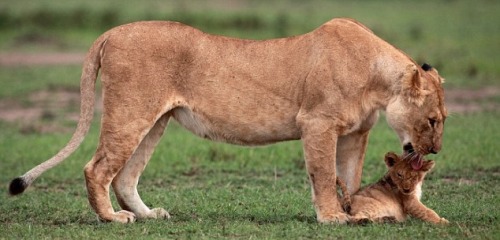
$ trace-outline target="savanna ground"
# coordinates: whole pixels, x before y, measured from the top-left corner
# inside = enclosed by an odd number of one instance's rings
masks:
[[[449,238],[498,239],[500,235],[500,186],[500,153],[498,149],[500,108],[500,14],[500,2],[484,0],[414,1],[274,1],[144,1],[136,3],[92,0],[86,2],[17,0],[0,2],[0,187],[0,239],[49,238],[71,239],[208,238],[278,239],[283,238],[346,239],[372,239]],[[334,17],[353,17],[366,24],[380,36],[400,48],[421,63],[425,61],[437,67],[446,79],[446,102],[451,113],[446,122],[443,151],[428,157],[436,160],[436,167],[425,181],[423,202],[451,222],[449,226],[434,226],[412,218],[406,223],[359,226],[318,225],[310,199],[310,189],[305,170],[300,142],[290,142],[256,148],[246,148],[211,142],[197,138],[172,122],[141,179],[139,190],[147,205],[166,208],[173,216],[170,221],[159,220],[141,221],[131,225],[98,222],[87,202],[82,169],[94,151],[98,140],[99,117],[95,118],[91,131],[80,148],[61,165],[43,175],[20,197],[8,197],[7,188],[10,180],[53,155],[69,140],[78,118],[79,102],[78,89],[81,60],[85,51],[96,37],[110,27],[135,20],[164,19],[182,21],[210,33],[257,39],[287,36],[307,32]],[[372,132],[364,167],[363,185],[376,181],[386,171],[382,158],[386,151],[401,151],[397,138],[382,117]]]

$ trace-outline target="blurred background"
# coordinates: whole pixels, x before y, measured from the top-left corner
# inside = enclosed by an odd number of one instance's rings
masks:
[[[102,1],[97,0],[77,1],[49,0],[5,0],[0,3],[0,53],[51,53],[60,52],[83,53],[101,33],[112,27],[125,23],[142,20],[168,20],[179,21],[196,27],[206,32],[245,38],[258,39],[282,37],[304,33],[312,30],[332,18],[339,17],[355,18],[369,27],[378,35],[407,53],[420,63],[425,61],[436,67],[448,80],[447,87],[463,86],[472,87],[500,83],[500,71],[500,2],[493,0],[394,1],[390,0],[346,1],[331,1],[313,0],[309,1],[289,0],[266,1],[262,0],[205,1],[201,0],[175,1],[168,0],[122,1],[118,0]]]

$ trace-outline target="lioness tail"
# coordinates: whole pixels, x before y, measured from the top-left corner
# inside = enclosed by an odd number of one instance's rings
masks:
[[[95,98],[95,83],[100,66],[102,49],[106,40],[105,34],[96,40],[86,56],[84,62],[82,72],[80,85],[81,101],[80,116],[77,127],[72,137],[65,147],[61,149],[58,153],[51,158],[33,168],[21,176],[12,180],[9,187],[9,191],[11,195],[16,195],[21,193],[38,177],[43,173],[48,170],[59,164],[78,148],[88,132],[93,115]]]

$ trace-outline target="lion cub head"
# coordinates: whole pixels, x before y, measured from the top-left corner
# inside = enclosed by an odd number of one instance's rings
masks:
[[[388,168],[388,175],[394,184],[402,194],[406,195],[410,195],[414,193],[417,187],[423,180],[428,171],[434,167],[434,161],[430,160],[422,160],[421,167],[417,170],[415,170],[411,163],[412,162],[411,155],[406,155],[407,157],[402,157],[392,152],[390,152],[385,155],[385,162]]]

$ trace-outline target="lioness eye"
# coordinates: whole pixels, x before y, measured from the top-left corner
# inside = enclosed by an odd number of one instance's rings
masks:
[[[397,173],[397,177],[401,179],[404,177],[399,173]]]
[[[430,126],[434,128],[436,123],[436,120],[432,118],[427,119],[429,120],[429,124],[432,125]]]

